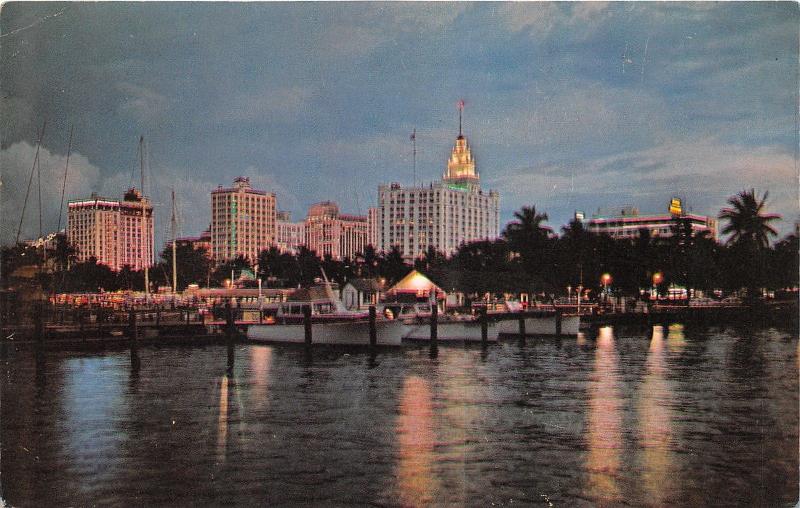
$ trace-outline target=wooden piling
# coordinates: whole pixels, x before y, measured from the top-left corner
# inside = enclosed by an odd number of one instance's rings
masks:
[[[431,346],[435,348],[438,338],[438,307],[435,303],[431,306],[430,329],[430,334]]]
[[[369,305],[369,336],[370,346],[376,346],[377,344],[376,316],[376,309],[374,305]]]
[[[303,306],[304,335],[305,343],[308,347],[311,345],[313,340],[312,335],[312,322],[311,318],[312,314],[312,310],[310,305]]]
[[[524,340],[524,339],[526,335],[526,330],[525,319],[526,318],[522,317],[518,319],[519,329],[519,338]]]
[[[225,306],[226,316],[226,325],[225,327],[226,331],[226,335],[232,336],[234,332],[235,326],[235,322],[230,302],[228,301]]]
[[[138,340],[137,314],[135,310],[131,309],[129,312],[129,336],[131,340]]]
[[[555,328],[556,336],[560,337],[562,334],[562,312],[560,309],[556,310],[556,319]]]
[[[487,309],[484,307],[480,309],[479,315],[479,319],[481,328],[481,344],[486,345],[488,341],[488,324]]]
[[[44,323],[43,306],[42,302],[38,302],[34,318],[35,324],[35,333],[37,341],[44,341]]]

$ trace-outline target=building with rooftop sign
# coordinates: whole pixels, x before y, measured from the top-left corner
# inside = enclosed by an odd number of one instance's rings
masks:
[[[449,256],[456,252],[460,245],[474,241],[496,239],[499,234],[499,194],[495,191],[485,191],[481,189],[475,160],[468,142],[461,130],[461,115],[459,115],[459,133],[447,163],[447,168],[441,181],[419,186],[403,187],[398,183],[378,186],[378,206],[370,212],[372,237],[376,242],[374,246],[379,251],[388,251],[394,246],[398,247],[404,258],[411,259],[422,256],[431,247]],[[464,106],[461,102],[459,110]]]

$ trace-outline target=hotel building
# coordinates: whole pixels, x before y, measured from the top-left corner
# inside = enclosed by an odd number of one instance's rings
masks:
[[[306,241],[305,236],[305,222],[291,222],[291,217],[289,212],[282,211],[277,213],[276,218],[276,244],[279,251],[283,253],[296,254],[301,246],[305,245]]]
[[[677,218],[687,220],[691,226],[693,236],[702,231],[707,231],[712,239],[717,240],[717,219],[710,217],[689,213],[683,214],[678,201],[678,207],[672,210],[674,213],[643,215],[634,207],[623,207],[616,210],[599,210],[591,219],[583,220],[587,231],[598,234],[605,234],[615,238],[637,238],[642,230],[647,230],[653,238],[662,238],[671,237],[673,233],[672,229],[675,225]],[[580,219],[580,211],[575,216]]]
[[[405,259],[419,258],[431,247],[449,256],[455,253],[461,244],[475,241],[496,239],[499,233],[499,194],[495,191],[483,192],[469,144],[459,129],[459,133],[447,164],[447,168],[442,180],[425,186],[403,187],[397,183],[379,186],[375,222],[376,250],[387,252],[396,245]]]
[[[116,271],[127,265],[134,270],[141,270],[152,265],[154,257],[153,246],[154,237],[153,220],[153,208],[148,198],[143,196],[138,190],[132,188],[125,193],[122,201],[111,200],[94,195],[89,199],[69,201],[68,208],[67,238],[69,242],[77,248],[78,261],[85,261],[94,256],[99,263],[103,264]]]
[[[199,236],[193,237],[182,237],[176,238],[176,245],[186,245],[191,247],[196,250],[201,248],[205,253],[207,258],[211,258],[211,236],[210,227],[203,231]],[[165,247],[166,248],[171,248],[171,241],[167,241]]]
[[[356,254],[363,252],[367,242],[368,221],[366,216],[344,215],[339,213],[338,207],[334,202],[326,201],[310,206],[305,222],[305,243],[308,249],[316,253],[321,258],[328,254],[335,260],[341,260],[345,258],[353,259]]]
[[[256,262],[261,251],[275,245],[276,229],[276,199],[274,194],[252,188],[248,177],[238,177],[231,188],[219,187],[211,193],[212,218],[211,223],[211,237],[212,257],[219,264],[242,255],[252,262]]]

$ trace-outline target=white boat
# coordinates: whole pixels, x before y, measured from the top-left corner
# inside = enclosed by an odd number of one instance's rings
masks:
[[[364,345],[369,345],[369,320],[365,319],[312,317],[312,344]],[[257,324],[248,326],[247,333],[247,339],[259,342],[282,343],[305,343],[305,327],[302,317],[299,321],[269,324]],[[400,345],[406,329],[404,323],[398,320],[377,319],[375,324],[377,345]]]
[[[557,336],[557,317],[552,314],[537,316],[525,316],[525,334],[533,336]],[[513,314],[505,314],[497,323],[498,333],[506,335],[519,335],[519,317],[514,317]],[[570,336],[577,336],[580,325],[580,317],[576,315],[561,316],[561,335]]]
[[[478,342],[482,340],[482,334],[481,323],[475,318],[471,316],[466,318],[454,318],[447,316],[440,316],[437,321],[437,341]],[[409,328],[404,338],[409,340],[430,341],[430,318],[405,321]],[[487,326],[487,342],[496,342],[498,338],[497,322],[488,321]]]
[[[326,277],[324,286],[298,290],[291,301],[280,304],[276,315],[263,324],[253,324],[248,326],[246,335],[249,340],[276,343],[305,343],[305,325],[303,307],[311,306],[311,332],[313,344],[364,345],[370,344],[370,325],[368,312],[347,310],[341,301],[333,292]],[[381,315],[377,315],[375,325],[377,345],[400,345],[407,329],[403,321],[386,319]]]

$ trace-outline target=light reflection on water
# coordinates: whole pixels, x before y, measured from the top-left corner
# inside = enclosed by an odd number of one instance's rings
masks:
[[[796,331],[697,329],[673,325],[642,331],[615,330],[609,327],[571,339],[533,339],[503,342],[488,348],[441,346],[433,359],[425,346],[380,351],[373,360],[363,351],[315,349],[310,357],[297,348],[238,345],[227,359],[225,347],[139,349],[140,367],[132,368],[129,352],[49,353],[44,358],[27,351],[13,352],[2,366],[2,495],[14,506],[120,505],[172,505],[190,499],[193,504],[300,504],[416,506],[513,504],[548,500],[560,506],[621,504],[663,506],[730,504],[755,505],[794,505],[798,480],[797,398],[798,350]]]
[[[654,326],[648,352],[644,377],[639,393],[638,413],[639,423],[640,470],[648,498],[657,506],[663,506],[674,489],[672,484],[676,481],[673,463],[674,457],[670,448],[673,431],[671,406],[673,402],[673,395],[669,382],[665,379],[666,371],[663,326]],[[669,336],[672,340],[677,333],[671,325]]]
[[[414,506],[431,503],[438,486],[438,479],[432,469],[434,458],[434,447],[436,440],[434,429],[432,399],[431,391],[427,381],[417,376],[412,375],[405,379],[401,394],[397,427],[397,437],[399,450],[398,465],[398,477],[399,497],[403,505]]]
[[[588,454],[586,467],[589,474],[589,498],[602,499],[612,502],[621,500],[621,491],[617,481],[622,449],[622,404],[618,366],[618,355],[615,349],[615,341],[613,329],[607,326],[600,329],[597,335],[592,383],[589,389],[589,401],[587,430]]]

